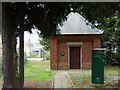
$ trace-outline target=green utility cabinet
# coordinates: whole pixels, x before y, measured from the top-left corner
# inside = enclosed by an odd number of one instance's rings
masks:
[[[92,50],[92,84],[104,84],[104,69],[105,55],[105,49],[103,48],[96,48]]]

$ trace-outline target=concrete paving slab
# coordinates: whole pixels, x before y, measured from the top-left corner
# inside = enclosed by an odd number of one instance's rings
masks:
[[[40,61],[44,59],[42,58],[27,58],[27,60],[33,60],[31,61],[35,60]]]
[[[67,72],[64,72],[58,71],[55,76],[54,88],[56,88],[55,90],[57,90],[57,88],[67,88],[72,88],[72,85],[71,85],[67,76]]]

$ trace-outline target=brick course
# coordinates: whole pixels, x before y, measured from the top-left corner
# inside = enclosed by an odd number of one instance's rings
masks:
[[[66,35],[62,36],[51,36],[50,41],[50,66],[52,70],[61,69],[69,69],[69,46],[67,46],[67,43],[70,42],[82,42],[81,47],[80,45],[81,49],[81,67],[79,68],[87,68],[85,69],[91,68],[91,64],[92,54],[91,50],[95,48],[99,48],[100,46],[100,39],[101,35]],[[62,51],[66,54],[63,56],[61,56],[60,52],[62,52]]]

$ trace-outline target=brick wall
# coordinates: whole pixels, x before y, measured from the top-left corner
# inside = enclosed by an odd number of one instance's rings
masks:
[[[58,69],[68,69],[68,50],[67,43],[65,42],[59,42],[58,45]],[[66,54],[63,56],[61,56],[61,53],[62,51]]]
[[[57,51],[58,53],[57,48],[58,50],[57,45],[57,38],[55,37],[51,37],[50,40],[50,65],[51,69],[55,70],[56,68],[57,70],[57,66],[58,64],[57,62],[58,60],[57,61],[58,57]]]
[[[91,68],[91,62],[92,54],[91,50],[93,49],[92,42],[87,41],[89,42],[87,42],[86,40],[84,43],[83,41],[82,50],[82,68]]]
[[[51,69],[69,69],[69,45],[68,47],[67,42],[82,42],[81,48],[82,52],[81,50],[81,55],[79,56],[83,56],[80,58],[82,59],[81,62],[82,65],[81,68],[91,68],[91,64],[92,54],[91,50],[94,48],[99,48],[100,46],[100,35],[78,35],[76,36],[59,36],[55,37],[51,36],[50,41],[50,63]],[[62,57],[60,53],[63,51],[66,54],[63,56]]]

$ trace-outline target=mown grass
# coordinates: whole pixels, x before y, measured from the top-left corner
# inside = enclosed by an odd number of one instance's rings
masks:
[[[54,73],[54,72],[50,70],[49,64],[49,60],[40,61],[36,61],[32,60],[34,61],[27,61],[26,66],[25,64],[24,74],[25,80],[38,81],[48,81],[53,79]]]
[[[69,74],[72,81],[76,89],[77,88],[81,88],[90,87],[90,83],[91,79],[90,76],[91,78],[91,70],[79,70],[75,71],[71,71],[67,73]]]
[[[25,83],[26,81],[28,85],[29,83],[27,82],[31,82],[35,83],[36,82],[37,83],[42,82],[40,83],[48,82],[52,82],[53,78],[53,77],[55,73],[54,71],[50,70],[50,62],[49,64],[50,61],[49,60],[39,61],[34,60],[32,61],[28,61],[25,63],[24,70],[24,75]],[[3,81],[3,77],[1,71],[0,73],[0,87],[2,85]]]
[[[3,78],[2,69],[2,57],[0,57],[0,88],[3,82]]]
[[[76,89],[77,88],[94,88],[91,83],[91,70],[77,70],[79,71],[76,70],[74,71],[69,71],[68,73],[70,76],[73,83]],[[104,72],[105,80],[104,88],[105,87],[117,87],[118,83],[119,82],[115,80],[111,78],[112,79],[107,79],[111,76],[118,76],[118,67],[105,67],[105,72],[104,70],[105,74]]]
[[[107,67],[105,67],[105,75],[108,76],[118,76],[119,72],[118,72],[120,67],[114,66],[109,67],[111,66]]]

